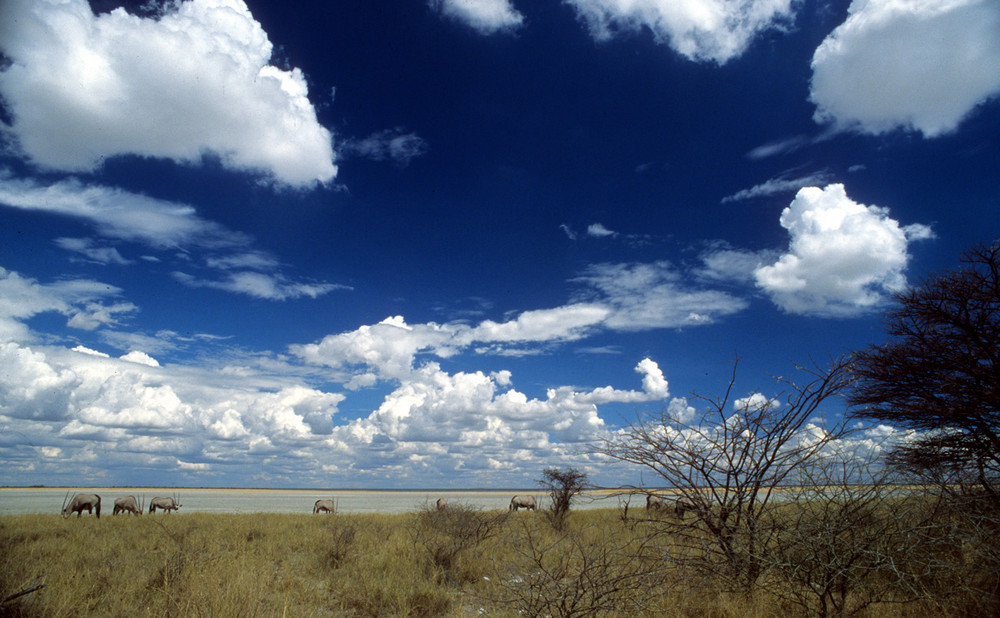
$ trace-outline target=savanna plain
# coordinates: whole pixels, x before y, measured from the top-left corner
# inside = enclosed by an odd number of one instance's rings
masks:
[[[760,561],[752,585],[739,587],[730,569],[740,561],[721,555],[717,537],[671,512],[647,512],[643,507],[575,510],[558,519],[548,510],[512,512],[483,510],[458,503],[441,510],[428,505],[414,513],[394,514],[177,513],[169,515],[61,517],[57,514],[0,516],[0,616],[525,616],[752,616],[857,615],[878,617],[987,615],[995,610],[970,583],[975,580],[994,587],[996,577],[977,573],[977,557],[952,543],[928,544],[923,552],[902,552],[896,559],[934,563],[893,566],[919,574],[903,580],[865,557],[892,548],[863,548],[862,529],[832,529],[824,523],[828,505],[818,503],[795,509],[778,507],[765,543],[785,543],[771,561]],[[872,519],[867,530],[906,518],[890,506],[865,516]],[[842,566],[833,553],[853,548],[854,557]],[[780,531],[795,528],[803,535],[781,537]]]

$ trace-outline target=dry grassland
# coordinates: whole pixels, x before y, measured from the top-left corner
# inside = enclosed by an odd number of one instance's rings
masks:
[[[0,605],[0,616],[241,616],[481,616],[552,615],[772,617],[802,615],[794,608],[764,594],[748,597],[721,593],[700,576],[669,567],[680,550],[642,521],[626,525],[614,509],[574,511],[565,535],[556,534],[542,513],[483,512],[459,506],[448,515],[427,511],[401,515],[189,514],[61,518],[57,515],[0,516],[0,599],[38,588]],[[912,605],[869,608],[863,615],[881,617],[918,616],[929,607]]]

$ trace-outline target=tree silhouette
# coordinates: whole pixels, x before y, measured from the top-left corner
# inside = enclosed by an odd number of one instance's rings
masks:
[[[887,344],[875,345],[854,355],[855,387],[849,399],[856,417],[882,420],[894,426],[917,430],[916,438],[896,448],[892,460],[905,469],[952,483],[973,483],[983,490],[996,505],[1000,505],[998,481],[1000,474],[1000,242],[971,249],[964,256],[960,268],[939,275],[896,295],[897,305],[887,315],[887,332],[892,338]]]

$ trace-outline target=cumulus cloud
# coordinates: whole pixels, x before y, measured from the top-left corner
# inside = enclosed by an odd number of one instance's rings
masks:
[[[811,100],[817,105],[816,120],[875,134],[902,128],[912,129],[931,137],[954,131],[963,119],[979,104],[1000,93],[1000,4],[993,0],[853,0],[848,17],[817,49],[812,60]]]
[[[509,0],[429,0],[430,7],[446,16],[469,26],[481,34],[491,34],[499,32],[511,31],[519,27],[523,22],[523,15],[514,8]]]
[[[6,370],[0,373],[0,416],[9,429],[29,432],[47,448],[59,449],[71,456],[96,441],[111,454],[137,450],[143,453],[145,464],[161,468],[163,458],[241,460],[254,444],[266,443],[286,451],[319,443],[322,436],[333,431],[333,418],[344,395],[320,391],[295,382],[293,378],[275,380],[252,371],[243,373],[237,381],[212,368],[162,367],[145,352],[133,351],[118,359],[80,346],[71,350],[48,346],[27,346],[11,342],[0,344],[0,361]],[[31,428],[36,420],[55,424],[45,432]]]
[[[736,399],[733,406],[735,411],[740,412],[752,411],[757,412],[764,410],[778,408],[781,403],[777,400],[772,398],[768,398],[761,393],[753,393],[747,397]]]
[[[144,352],[138,350],[134,350],[120,357],[123,360],[152,367],[159,367],[160,365],[157,360]]]
[[[925,226],[902,228],[884,207],[860,205],[849,198],[843,185],[832,184],[823,188],[807,187],[800,190],[790,205],[783,210],[779,223],[791,234],[788,251],[772,264],[761,266],[754,271],[757,285],[769,294],[774,302],[790,313],[832,316],[850,316],[872,309],[883,301],[885,294],[902,288],[906,281],[903,272],[909,259],[908,240],[929,237],[931,231]]]
[[[697,61],[709,61],[722,64],[742,54],[757,35],[768,30],[786,28],[794,19],[795,0],[566,0],[577,12],[594,38],[601,41],[609,39],[620,31],[637,31],[648,27],[658,42],[668,45],[686,58]]]
[[[308,362],[338,368],[356,366],[371,372],[363,375],[362,380],[369,383],[374,379],[400,379],[411,372],[418,354],[424,353],[446,358],[478,344],[484,344],[489,347],[476,346],[476,351],[503,354],[504,346],[528,343],[547,344],[580,339],[604,322],[610,310],[602,305],[579,303],[551,309],[526,311],[505,322],[485,320],[475,326],[459,323],[437,324],[433,322],[413,325],[407,324],[403,316],[391,316],[374,325],[363,325],[355,330],[326,336],[317,343],[290,346],[291,351]]]
[[[447,345],[454,335],[454,328],[431,323],[409,326],[402,316],[392,316],[374,325],[362,325],[356,330],[327,336],[317,343],[290,346],[290,351],[308,362],[336,368],[358,366],[369,368],[382,378],[397,379],[404,377],[411,372],[416,354],[421,351],[436,350],[447,355]]]
[[[299,68],[284,70],[270,64],[273,44],[242,0],[191,0],[165,4],[164,14],[146,19],[120,9],[96,16],[85,0],[11,0],[0,5],[0,48],[10,62],[0,73],[0,90],[14,120],[10,130],[25,157],[40,167],[71,171],[90,171],[99,167],[104,158],[129,154],[195,163],[210,151],[228,168],[263,173],[282,184],[301,186],[330,182],[337,174],[331,133],[319,124],[310,101],[305,77]]]
[[[356,449],[359,444],[378,445],[405,453],[417,445],[425,451],[430,443],[454,456],[461,454],[464,464],[474,468],[487,468],[491,458],[509,458],[511,453],[536,454],[558,452],[568,444],[595,440],[604,430],[604,422],[598,414],[598,405],[614,402],[642,402],[663,399],[668,396],[667,383],[655,362],[645,358],[635,369],[644,375],[642,391],[622,390],[606,387],[583,391],[564,386],[548,389],[544,398],[532,398],[513,388],[509,374],[500,378],[477,372],[446,373],[435,363],[428,363],[413,371],[369,416],[336,428],[330,441],[348,449]]]

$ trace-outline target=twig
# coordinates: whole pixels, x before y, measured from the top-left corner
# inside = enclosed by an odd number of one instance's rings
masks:
[[[18,598],[34,592],[40,589],[45,587],[45,584],[39,584],[39,585],[29,588],[23,590],[7,597],[0,601],[0,605],[5,604]]]

